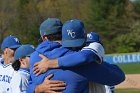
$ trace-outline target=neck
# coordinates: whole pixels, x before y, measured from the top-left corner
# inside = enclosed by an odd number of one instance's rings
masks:
[[[9,64],[13,62],[14,62],[14,57],[10,57],[12,58],[5,58],[4,60],[4,64]]]
[[[56,40],[52,42],[56,42],[60,43],[62,41],[58,40]]]

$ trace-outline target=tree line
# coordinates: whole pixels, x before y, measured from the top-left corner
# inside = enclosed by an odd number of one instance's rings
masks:
[[[39,27],[40,23],[49,17],[55,17],[60,18],[64,23],[66,20],[73,19],[79,19],[83,21],[85,23],[86,31],[87,32],[95,31],[96,32],[101,36],[106,52],[107,53],[136,52],[140,52],[140,36],[139,38],[140,32],[140,0],[134,0],[136,1],[132,2],[129,0],[1,0],[0,3],[0,43],[1,43],[4,37],[8,35],[15,35],[21,39],[22,43],[30,43],[36,46],[38,43],[38,39],[40,38],[39,31]]]

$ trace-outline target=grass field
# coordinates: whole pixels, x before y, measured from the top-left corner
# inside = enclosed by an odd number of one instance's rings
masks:
[[[124,74],[140,74],[140,63],[132,63],[130,64],[121,64],[117,65],[126,73]],[[139,93],[140,93],[140,92],[139,91]]]
[[[140,93],[140,90],[136,89],[115,89],[115,93]]]

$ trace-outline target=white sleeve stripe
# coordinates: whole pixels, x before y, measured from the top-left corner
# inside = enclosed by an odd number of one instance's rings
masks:
[[[95,49],[89,48],[84,48],[80,51],[85,50],[90,50],[96,53],[97,55],[97,51],[93,50]]]
[[[89,48],[84,48],[81,50],[90,50],[94,52],[95,54],[101,58],[103,57],[98,53],[96,53],[98,52],[93,49]]]
[[[100,57],[97,52],[98,51],[93,50],[95,49],[88,48],[84,48],[80,51],[87,50],[89,50],[93,52],[100,58]]]
[[[90,43],[89,46],[83,47],[85,48],[89,48],[94,50],[98,53],[97,54],[103,57],[105,52],[103,47],[100,43],[94,42],[95,43]]]
[[[93,49],[89,48],[84,48],[80,51],[87,50],[89,50],[95,53],[100,59],[101,63],[98,64],[101,64],[103,60],[102,56],[97,53],[98,52]]]

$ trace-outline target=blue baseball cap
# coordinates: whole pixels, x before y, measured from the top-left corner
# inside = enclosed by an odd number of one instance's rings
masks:
[[[100,38],[99,34],[98,34],[94,32],[91,32],[87,34],[87,38],[86,43],[99,42],[100,43],[101,42],[101,38]]]
[[[40,35],[42,36],[56,33],[61,31],[62,29],[62,21],[61,23],[60,19],[54,18],[49,18],[46,20],[42,23],[41,22],[40,29]]]
[[[14,55],[14,59],[15,61],[19,59],[20,58],[30,56],[35,50],[34,46],[32,45],[26,44],[28,45],[23,45],[21,46],[17,49],[16,50]]]
[[[3,50],[5,48],[17,48],[21,46],[21,44],[18,38],[14,36],[10,36],[12,35],[8,36],[3,40],[3,41],[1,45],[1,50]]]
[[[65,22],[62,28],[62,46],[65,47],[78,47],[82,46],[85,42],[85,28],[83,22],[79,20],[73,19],[75,20],[70,20]]]

